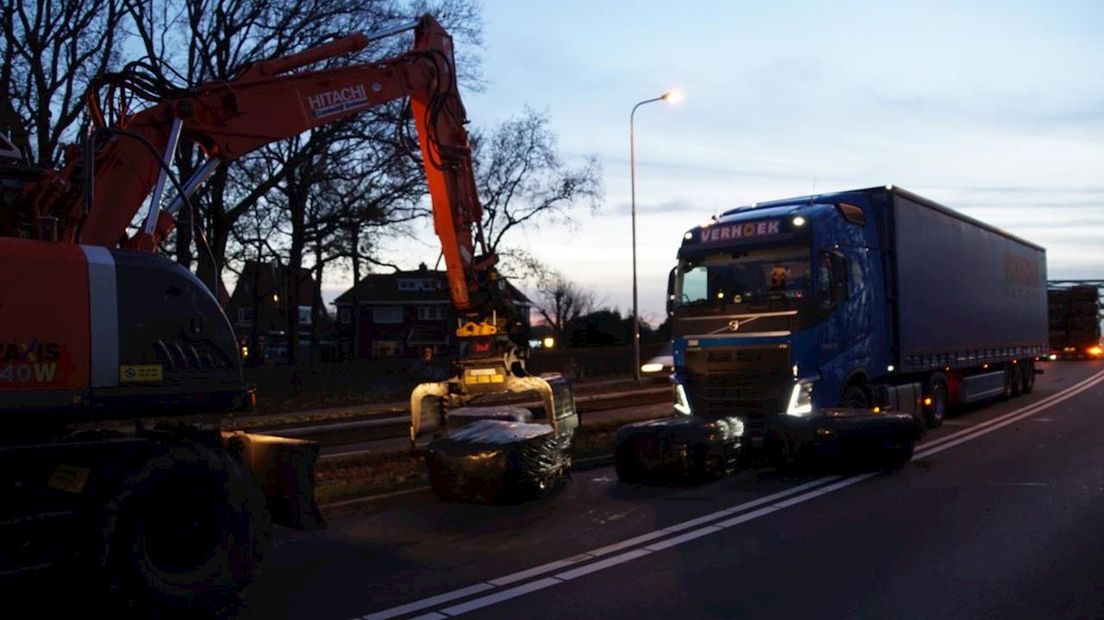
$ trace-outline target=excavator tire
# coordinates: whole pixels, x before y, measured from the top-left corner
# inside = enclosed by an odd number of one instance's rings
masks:
[[[195,443],[183,442],[161,447],[127,477],[107,504],[103,524],[103,544],[97,559],[113,601],[140,616],[191,617],[233,616],[241,601],[242,590],[257,577],[260,563],[271,543],[271,525],[263,495],[245,468],[224,452]]]

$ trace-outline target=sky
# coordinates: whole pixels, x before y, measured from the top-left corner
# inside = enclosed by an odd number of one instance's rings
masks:
[[[530,107],[547,114],[566,163],[578,164],[591,153],[602,163],[604,196],[600,210],[575,209],[573,226],[546,223],[517,233],[507,245],[521,246],[594,293],[601,305],[632,311],[632,262],[629,116],[634,104],[676,88],[685,94],[681,104],[658,102],[640,106],[635,117],[637,242],[640,315],[655,325],[663,319],[666,278],[684,231],[729,208],[774,199],[888,184],[895,184],[1047,248],[1049,278],[1104,278],[1104,2],[845,2],[654,2],[546,0],[484,2],[483,92],[461,92],[474,127],[490,128]],[[383,258],[409,268],[435,260],[440,249],[428,223],[410,240],[391,240],[383,246]],[[334,280],[326,285],[330,300],[351,283]]]

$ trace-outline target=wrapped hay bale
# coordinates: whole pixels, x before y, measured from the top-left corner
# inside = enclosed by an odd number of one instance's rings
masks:
[[[743,433],[743,423],[735,417],[710,418],[693,416],[680,416],[671,418],[626,425],[617,430],[615,446],[615,465],[619,480],[626,482],[667,482],[685,479],[700,480],[720,477],[735,471]]]
[[[435,441],[428,446],[425,452],[431,486],[436,494],[443,498],[458,501],[493,503],[511,503],[529,500],[559,487],[569,475],[574,432],[555,433],[550,425],[486,418],[467,423],[449,436]]]

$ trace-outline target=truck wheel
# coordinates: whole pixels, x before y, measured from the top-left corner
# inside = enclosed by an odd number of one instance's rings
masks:
[[[870,408],[870,397],[867,391],[859,385],[855,384],[849,384],[844,390],[841,396],[840,403],[841,407],[857,409],[866,409]]]
[[[930,428],[940,427],[943,423],[948,401],[948,392],[946,379],[940,372],[931,377],[929,381],[928,397],[931,399],[931,405],[925,405],[923,412],[926,424]]]
[[[210,615],[232,615],[242,590],[256,577],[260,563],[271,542],[271,527],[263,495],[248,473],[227,454],[191,442],[166,447],[125,479],[115,496],[108,502],[103,527],[104,540],[99,563],[111,591],[126,606],[142,614],[154,611],[185,612]]]

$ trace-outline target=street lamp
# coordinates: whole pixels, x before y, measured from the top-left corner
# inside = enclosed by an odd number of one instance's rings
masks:
[[[637,273],[636,242],[635,170],[634,118],[637,108],[645,104],[660,101],[666,101],[673,104],[682,100],[682,94],[678,91],[669,91],[658,97],[641,101],[633,107],[630,116],[630,153],[631,187],[632,239],[633,323],[634,376],[637,382],[641,381],[640,360],[640,348]]]

